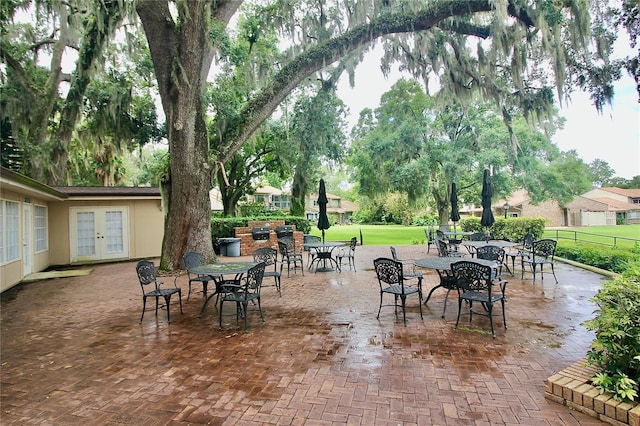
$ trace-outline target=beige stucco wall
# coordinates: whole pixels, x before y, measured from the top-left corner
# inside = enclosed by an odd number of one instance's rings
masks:
[[[588,198],[608,198],[617,200],[625,203],[629,202],[628,197],[623,195],[617,194],[613,192],[604,190],[600,188],[596,188],[589,191],[582,195],[583,197]]]
[[[527,217],[543,217],[547,219],[546,226],[565,226],[564,213],[556,201],[546,201],[535,205],[526,202],[522,204],[522,216]]]
[[[1,292],[13,286],[23,278],[24,274],[23,253],[21,251],[19,259],[0,266],[0,292]],[[20,226],[24,227],[23,218],[23,208],[25,204],[31,204],[33,213],[33,206],[43,206],[48,207],[48,214],[50,215],[51,209],[48,201],[30,195],[26,197],[23,194],[0,187],[0,199],[12,201],[19,203],[19,208]],[[32,272],[36,272],[44,270],[50,265],[49,258],[52,248],[52,243],[49,238],[49,249],[38,253],[33,254],[32,265]],[[23,233],[21,228],[20,238],[22,238]],[[25,202],[25,198],[29,199],[28,203]],[[34,248],[34,239],[31,245]],[[21,243],[21,249],[22,251],[22,240]]]
[[[51,240],[56,242],[56,248],[50,255],[50,261],[52,265],[64,265],[71,263],[70,236],[70,209],[76,207],[127,207],[129,216],[129,258],[134,259],[156,257],[160,256],[164,227],[164,215],[160,208],[161,199],[137,199],[135,200],[101,200],[71,201],[53,202],[50,210],[55,213],[50,215],[50,232]]]

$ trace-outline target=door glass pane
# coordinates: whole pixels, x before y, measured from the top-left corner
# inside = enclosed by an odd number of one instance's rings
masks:
[[[77,256],[91,256],[96,254],[95,240],[96,242],[95,233],[95,219],[94,212],[79,212],[77,215],[77,230],[78,234],[77,239]]]
[[[123,234],[123,211],[106,211],[106,234],[107,238],[106,249],[106,254],[120,253],[124,251]]]

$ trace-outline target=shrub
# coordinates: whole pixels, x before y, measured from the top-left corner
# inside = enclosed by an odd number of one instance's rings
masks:
[[[523,241],[525,235],[532,232],[537,240],[544,234],[546,218],[533,218],[523,217],[521,218],[511,218],[505,219],[501,218],[497,218],[495,223],[489,230],[492,239],[503,239],[511,241],[519,242]],[[462,230],[466,232],[484,232],[485,228],[481,226],[479,217],[471,217],[460,220]]]
[[[602,269],[617,273],[621,273],[629,269],[631,264],[636,262],[640,262],[640,255],[636,254],[629,250],[576,242],[567,242],[561,241],[556,250],[556,255],[571,260]]]
[[[638,383],[640,383],[640,314],[640,265],[631,268],[620,276],[611,281],[604,282],[602,289],[591,299],[598,307],[595,318],[588,320],[583,323],[586,328],[595,332],[596,336],[587,355],[587,363],[599,367],[603,370],[593,378],[592,382],[602,393],[606,392],[611,393],[616,401],[634,401],[638,395]]]

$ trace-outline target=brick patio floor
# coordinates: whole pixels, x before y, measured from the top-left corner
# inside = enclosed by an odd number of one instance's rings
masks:
[[[197,318],[203,295],[196,294],[186,303],[187,277],[177,280],[183,291],[184,314],[180,314],[177,304],[172,305],[172,323],[166,323],[166,312],[148,312],[140,325],[141,297],[134,262],[94,266],[90,276],[49,280],[20,285],[1,294],[1,423],[51,425],[277,424],[448,425],[590,425],[602,422],[544,399],[545,379],[584,356],[593,336],[579,324],[594,315],[591,299],[603,277],[565,264],[557,263],[558,286],[550,274],[533,284],[529,273],[524,281],[508,276],[507,331],[500,317],[496,320],[497,339],[491,338],[487,319],[476,315],[470,324],[465,316],[461,329],[453,330],[458,307],[453,293],[449,301],[446,318],[441,318],[445,290],[436,291],[424,310],[424,320],[420,320],[415,298],[409,302],[406,327],[388,306],[376,320],[380,291],[371,265],[374,257],[390,255],[388,247],[358,247],[355,252],[358,272],[293,274],[282,279],[282,297],[271,287],[262,289],[264,324],[256,313],[250,313],[248,334],[232,314],[223,318],[223,329],[218,328],[218,309],[211,303],[202,318]],[[424,246],[400,246],[397,251],[402,258],[424,257]],[[425,291],[437,283],[435,272],[425,271]]]

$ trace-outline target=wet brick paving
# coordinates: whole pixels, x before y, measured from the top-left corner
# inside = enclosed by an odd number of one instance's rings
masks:
[[[559,262],[556,267],[559,284],[549,275],[533,284],[531,274],[525,274],[525,280],[507,275],[507,331],[499,314],[496,320],[497,339],[492,339],[487,318],[475,316],[471,324],[465,315],[458,330],[453,330],[457,313],[457,299],[452,292],[445,319],[441,319],[445,290],[435,291],[420,320],[416,298],[408,298],[407,327],[390,307],[383,307],[379,321],[376,317],[380,293],[372,266],[375,257],[390,255],[388,247],[360,246],[356,248],[356,271],[294,274],[282,278],[282,298],[273,287],[262,288],[263,324],[256,312],[249,312],[249,333],[244,333],[242,320],[236,322],[235,307],[225,304],[222,330],[218,325],[218,308],[210,303],[201,319],[197,317],[203,298],[197,293],[186,303],[187,278],[177,279],[183,290],[184,313],[180,315],[176,297],[171,307],[172,322],[168,325],[165,311],[149,311],[140,325],[141,293],[133,262],[92,266],[92,275],[22,284],[1,294],[1,357],[0,422],[4,425],[205,425],[251,425],[266,424],[297,425],[590,425],[602,422],[543,398],[546,378],[583,357],[593,337],[580,323],[593,316],[594,307],[590,300],[604,277]],[[425,257],[425,246],[400,246],[397,251],[402,258]],[[425,270],[425,293],[438,282],[436,272]],[[223,257],[222,261],[247,259]]]

